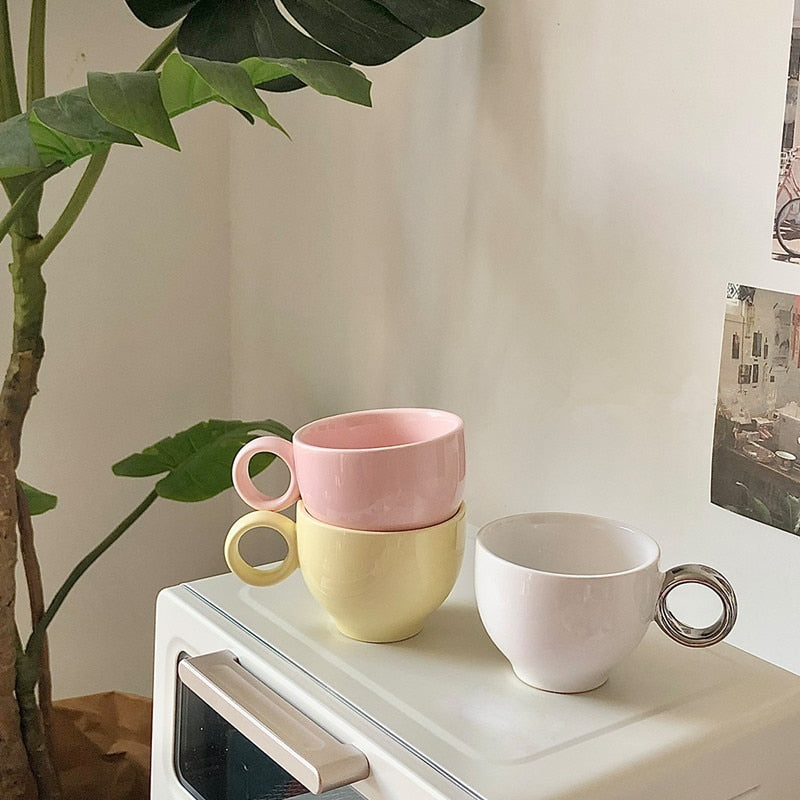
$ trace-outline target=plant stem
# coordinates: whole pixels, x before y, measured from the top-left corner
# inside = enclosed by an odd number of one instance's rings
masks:
[[[45,34],[46,12],[46,0],[31,0],[31,8],[28,47],[27,76],[27,105],[29,109],[34,101],[44,96],[45,92]]]
[[[34,247],[38,258],[44,262],[73,226],[89,198],[105,166],[111,148],[93,154],[90,158],[85,170],[69,200],[51,229]]]
[[[21,734],[20,710],[15,692],[21,649],[18,632],[14,618],[14,603],[15,587],[13,581],[9,583],[7,577],[13,578],[16,552],[15,520],[13,515],[3,514],[0,518],[0,600],[0,796],[5,800],[21,800],[28,797],[35,784]],[[9,494],[10,484],[5,480],[7,468],[12,459],[10,446],[6,435],[0,435],[0,501],[4,507],[15,508],[14,496]]]
[[[50,230],[36,247],[37,255],[42,261],[46,260],[75,223],[99,179],[107,160],[111,148],[92,154],[86,169],[67,204]],[[137,71],[146,71],[158,68],[174,49],[179,28],[175,28],[144,61]]]
[[[49,744],[36,698],[35,688],[38,671],[35,661],[18,652],[17,656],[16,683],[15,691],[20,715],[20,728],[25,747],[37,785],[38,800],[61,800],[61,787],[50,753]]]
[[[46,638],[42,642],[39,658],[35,659],[26,656],[20,645],[17,645],[15,692],[19,709],[20,731],[36,782],[39,800],[60,800],[62,793],[58,774],[51,757],[53,752],[52,721],[52,696],[49,663],[49,650]],[[32,627],[38,622],[44,612],[44,601],[40,567],[35,551],[33,530],[28,502],[21,484],[17,479],[16,485],[18,516],[19,546],[27,582]]]
[[[17,115],[21,112],[20,100],[17,86],[10,29],[10,23],[7,0],[0,0],[0,122]],[[26,176],[0,179],[0,183],[10,200],[13,204],[25,186]]]
[[[0,544],[5,553],[0,553],[0,685],[0,751],[4,751],[3,738],[11,749],[0,753],[0,797],[20,798],[29,796],[31,770],[35,770],[40,799],[59,796],[51,792],[53,771],[47,750],[40,746],[42,725],[34,703],[21,680],[20,669],[25,666],[26,658],[15,657],[13,681],[7,675],[6,656],[13,657],[11,625],[14,619],[15,576],[14,569],[17,548],[16,531],[19,514],[16,491],[16,469],[19,462],[22,426],[32,399],[37,390],[37,377],[45,346],[41,335],[46,289],[41,272],[41,264],[31,254],[31,248],[39,240],[37,235],[22,235],[20,231],[36,231],[38,202],[28,204],[15,222],[12,234],[12,262],[10,266],[14,296],[14,311],[12,352],[0,394]],[[14,703],[16,713],[11,713],[10,702]],[[16,731],[11,727],[15,719]],[[17,747],[23,751],[21,759]]]
[[[33,629],[26,652],[19,647],[14,612],[18,509],[16,495],[16,468],[19,461],[22,426],[37,386],[37,378],[44,352],[42,334],[45,288],[42,272],[43,263],[70,230],[97,181],[107,158],[107,151],[93,156],[66,207],[44,240],[39,234],[38,215],[44,181],[62,168],[0,181],[13,206],[0,223],[12,237],[12,280],[14,291],[14,340],[6,376],[0,392],[0,799],[21,800],[34,794],[33,771],[41,800],[58,797],[57,786],[51,786],[52,765],[47,750],[36,743],[38,714],[34,694],[47,626],[79,577],[157,498],[154,492],[96,548],[77,565]],[[0,122],[21,112],[13,61],[7,0],[0,0]],[[44,45],[44,0],[33,0],[30,50],[35,62]],[[156,69],[174,48],[178,32],[174,29],[141,66],[142,70]],[[44,91],[44,67],[31,67],[28,86],[29,98]]]
[[[30,181],[14,202],[8,212],[0,221],[0,241],[8,235],[15,221],[20,218],[26,210],[29,204],[40,196],[37,190],[49,178],[66,168],[63,163],[55,162],[44,169],[34,174]]]
[[[28,501],[21,483],[17,480],[16,490],[17,494],[18,516],[19,546],[27,584],[31,618],[31,627],[35,626],[44,613],[44,596],[40,565],[35,548],[34,533]],[[40,658],[37,665],[36,678],[39,711],[41,716],[42,737],[48,752],[53,752],[52,722],[52,684],[49,661],[49,649],[46,637],[42,645]]]
[[[25,648],[25,655],[32,659],[37,659],[44,637],[45,631],[56,613],[77,581],[99,557],[105,553],[138,518],[147,510],[158,497],[154,489],[146,497],[127,517],[123,520],[89,553],[77,564],[56,594],[41,618],[32,631]]]
[[[176,26],[143,62],[136,71],[145,71],[154,70],[161,66],[168,56],[176,47],[180,26]]]
[[[0,122],[21,113],[21,108],[17,87],[12,48],[7,0],[0,0]]]

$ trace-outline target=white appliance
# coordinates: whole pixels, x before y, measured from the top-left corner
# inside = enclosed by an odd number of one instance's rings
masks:
[[[157,607],[152,774],[153,800],[282,800],[289,797],[312,797],[309,788],[332,800],[771,800],[800,799],[800,678],[723,643],[707,650],[683,649],[652,626],[640,647],[600,689],[581,695],[555,695],[532,689],[518,681],[481,626],[474,603],[472,580],[474,538],[469,540],[462,575],[447,602],[430,617],[420,635],[396,644],[364,644],[342,637],[308,593],[298,572],[277,587],[253,588],[226,574],[162,591]]]

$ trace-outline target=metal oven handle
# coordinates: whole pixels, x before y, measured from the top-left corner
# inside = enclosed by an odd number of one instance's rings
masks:
[[[179,677],[185,685],[261,750],[315,794],[344,786],[368,777],[370,770],[366,756],[355,747],[341,743],[278,695],[242,667],[230,651],[219,652],[182,659],[178,666]]]

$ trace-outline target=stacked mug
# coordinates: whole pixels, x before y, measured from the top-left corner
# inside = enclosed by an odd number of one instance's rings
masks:
[[[448,597],[462,565],[466,528],[464,503],[465,457],[463,422],[456,414],[436,409],[396,408],[353,412],[317,420],[298,429],[290,442],[275,436],[258,437],[241,448],[233,463],[233,484],[239,496],[255,510],[239,519],[231,528],[225,541],[225,558],[231,570],[248,585],[269,586],[279,582],[299,568],[312,596],[324,607],[342,634],[361,641],[384,642],[403,640],[419,632],[428,616]],[[289,552],[278,566],[267,569],[250,566],[238,550],[241,537],[254,528],[272,528],[285,539]],[[257,490],[249,475],[249,462],[258,453],[270,453],[284,460],[290,472],[289,486],[283,495],[274,499]],[[296,522],[279,513],[296,502]]]

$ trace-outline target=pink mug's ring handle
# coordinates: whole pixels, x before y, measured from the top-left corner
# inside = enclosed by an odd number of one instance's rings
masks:
[[[278,512],[288,508],[300,498],[296,476],[292,443],[278,436],[262,436],[251,441],[242,447],[237,454],[232,465],[232,477],[234,488],[244,502],[255,509]],[[276,498],[268,497],[255,487],[249,473],[249,465],[252,458],[259,453],[271,453],[282,459],[289,469],[290,477],[288,488],[284,494]]]
[[[713,568],[699,564],[685,564],[671,568],[666,572],[660,592],[654,617],[655,621],[664,632],[676,641],[686,646],[696,648],[707,647],[722,641],[732,629],[736,621],[738,605],[734,590],[726,578]],[[694,583],[706,586],[716,593],[722,605],[722,611],[716,622],[706,627],[696,628],[678,620],[669,609],[666,602],[668,594],[677,586],[685,583]]]

